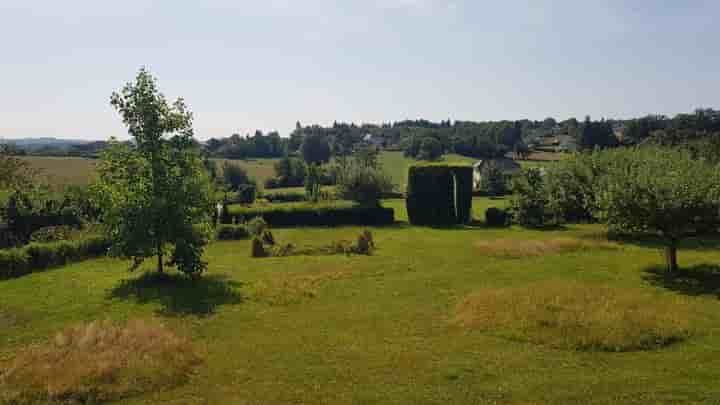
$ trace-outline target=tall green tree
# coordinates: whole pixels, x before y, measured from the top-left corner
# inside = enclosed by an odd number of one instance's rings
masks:
[[[320,164],[328,162],[330,160],[331,154],[330,146],[325,136],[318,133],[316,134],[309,134],[305,136],[301,146],[301,153],[304,159],[307,164]]]
[[[719,223],[718,218],[720,211],[720,175],[717,166],[694,158],[688,151],[661,147],[645,147],[614,152],[607,171],[597,186],[596,196],[601,218],[605,220],[611,230],[627,233],[644,233],[660,236],[665,242],[667,271],[672,272],[678,270],[677,253],[679,241],[688,235],[716,231]]]
[[[99,179],[95,186],[97,198],[102,207],[102,220],[113,243],[112,253],[121,257],[134,259],[134,269],[147,258],[157,256],[157,271],[163,272],[164,258],[169,255],[170,263],[186,274],[199,275],[207,266],[202,260],[202,254],[211,232],[211,186],[199,153],[193,140],[192,115],[182,98],[170,103],[159,91],[155,78],[144,68],[139,71],[134,81],[111,95],[111,105],[118,111],[134,140],[133,145],[123,145],[112,139],[111,145],[103,154],[99,169]]]

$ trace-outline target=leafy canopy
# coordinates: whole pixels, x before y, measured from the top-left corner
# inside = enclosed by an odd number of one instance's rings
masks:
[[[135,144],[128,146],[111,139],[111,145],[103,154],[99,169],[99,180],[94,186],[97,198],[102,207],[103,222],[114,243],[112,252],[120,257],[133,258],[136,267],[146,258],[157,255],[159,271],[163,272],[163,258],[166,251],[170,253],[170,264],[177,265],[178,269],[188,274],[200,274],[207,265],[200,259],[211,231],[211,191],[209,179],[192,137],[192,115],[183,100],[179,99],[170,104],[158,90],[155,78],[146,69],[141,69],[133,83],[129,83],[119,92],[112,93],[111,104],[120,114]]]

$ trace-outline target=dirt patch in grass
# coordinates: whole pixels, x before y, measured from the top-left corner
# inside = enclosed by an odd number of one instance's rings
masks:
[[[463,327],[488,331],[509,338],[563,348],[598,351],[631,351],[656,349],[685,339],[691,335],[692,306],[684,298],[653,293],[640,289],[630,289],[562,282],[545,282],[525,287],[484,289],[469,296],[457,306],[452,322]]]
[[[487,241],[480,241],[476,243],[476,247],[482,254],[506,258],[520,258],[541,256],[549,254],[565,253],[589,249],[619,249],[619,244],[596,238],[584,238],[580,239],[568,238],[551,238],[553,239],[531,240],[503,239],[499,239]]]
[[[304,299],[314,298],[318,293],[319,289],[328,282],[346,278],[350,276],[352,271],[346,268],[341,269],[319,270],[310,273],[292,274],[279,274],[275,277],[271,279],[262,281],[254,285],[254,298],[259,301],[265,302],[274,305],[287,305],[300,302]]]
[[[117,399],[152,390],[162,389],[183,383],[196,365],[200,363],[200,358],[188,340],[180,337],[155,320],[135,320],[124,324],[116,324],[108,321],[98,322],[67,328],[44,344],[31,346],[18,351],[13,359],[0,364],[0,403],[28,403],[46,401],[69,403],[91,403]]]

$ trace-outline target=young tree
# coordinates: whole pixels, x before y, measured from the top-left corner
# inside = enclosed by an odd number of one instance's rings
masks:
[[[426,137],[421,141],[419,149],[419,153],[418,158],[422,160],[426,160],[431,161],[438,160],[442,156],[443,150],[442,144],[438,140],[433,137]]]
[[[667,270],[672,273],[678,269],[677,252],[679,240],[688,235],[709,231],[713,232],[717,230],[720,205],[720,178],[718,167],[693,158],[687,151],[660,147],[645,147],[615,152],[606,174],[598,183],[596,192],[601,218],[605,220],[611,230],[630,233],[648,233],[661,236],[665,240]]]
[[[102,220],[113,243],[112,253],[118,256],[133,259],[135,269],[148,257],[157,256],[157,270],[162,273],[166,251],[170,256],[170,263],[186,274],[199,275],[207,265],[200,259],[211,231],[211,190],[208,176],[193,140],[192,115],[181,98],[170,104],[158,90],[155,78],[144,68],[139,71],[134,83],[128,83],[121,91],[112,93],[111,105],[118,111],[135,142],[130,147],[111,140],[111,147],[103,153],[99,169],[99,179],[95,187],[96,195],[102,207]]]
[[[223,167],[223,176],[224,182],[228,189],[234,191],[238,191],[242,186],[247,185],[255,185],[255,180],[251,179],[248,175],[246,170],[242,167],[235,164],[231,164],[226,162]]]
[[[319,164],[329,162],[331,153],[329,143],[325,136],[321,134],[307,134],[304,139],[301,146],[301,153],[306,163],[311,164]]]

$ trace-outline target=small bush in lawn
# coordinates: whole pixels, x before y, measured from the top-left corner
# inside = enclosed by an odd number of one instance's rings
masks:
[[[496,227],[502,227],[510,225],[510,218],[509,214],[505,210],[493,207],[486,209],[485,216],[485,222],[487,226]]]
[[[135,320],[122,325],[106,321],[68,328],[43,345],[31,346],[16,352],[14,358],[0,365],[0,402],[15,403],[55,402],[66,403],[95,403],[119,399],[143,392],[175,386],[184,382],[194,367],[199,364],[200,358],[188,340],[180,337],[156,321],[143,321]]]
[[[261,236],[263,232],[267,229],[268,225],[266,221],[261,217],[256,217],[247,222],[246,227],[251,236]]]
[[[502,288],[485,288],[469,296],[457,306],[453,322],[463,327],[474,328],[507,337],[562,348],[597,351],[631,351],[656,349],[687,338],[691,333],[690,321],[693,310],[689,301],[675,296],[663,295],[640,289],[632,289],[564,282],[544,282],[526,287]]]
[[[262,242],[268,245],[275,245],[275,240],[274,236],[271,231],[267,230],[265,230],[262,234]]]
[[[258,237],[254,237],[251,244],[251,257],[256,258],[268,257],[268,251],[266,250],[262,240]]]
[[[373,239],[372,233],[368,230],[364,230],[358,237],[355,247],[354,253],[361,254],[371,254],[375,246]]]

